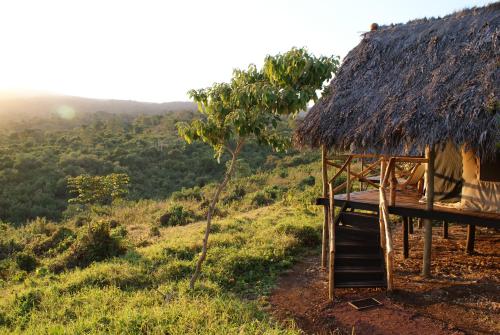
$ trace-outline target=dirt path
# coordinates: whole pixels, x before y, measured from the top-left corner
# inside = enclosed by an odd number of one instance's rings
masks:
[[[498,281],[500,257],[498,251],[500,237],[498,233],[484,230],[478,231],[477,242],[477,254],[473,256],[465,256],[462,251],[465,232],[464,227],[452,226],[450,230],[450,239],[446,240],[439,237],[439,233],[434,237],[435,259],[433,263],[434,275],[433,280],[423,280],[419,277],[421,253],[420,245],[422,233],[417,230],[411,237],[410,243],[415,250],[407,260],[402,259],[400,250],[396,248],[396,274],[395,285],[397,290],[388,297],[383,289],[337,289],[335,304],[327,303],[327,273],[319,268],[319,259],[317,255],[309,256],[281,277],[270,298],[272,312],[277,319],[283,321],[293,320],[301,330],[309,334],[351,334],[353,327],[356,335],[365,334],[498,334],[500,330],[500,291]],[[373,297],[382,302],[382,306],[363,311],[356,311],[346,302],[367,297]],[[399,244],[400,238],[398,229],[395,228],[395,245]]]

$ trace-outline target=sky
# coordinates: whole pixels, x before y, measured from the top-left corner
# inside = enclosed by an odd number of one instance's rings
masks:
[[[159,102],[188,100],[187,90],[208,87],[215,82],[229,81],[233,68],[245,68],[251,63],[260,65],[266,55],[285,52],[293,47],[305,47],[315,55],[337,55],[343,57],[360,42],[362,32],[368,31],[371,23],[385,24],[406,22],[416,18],[442,16],[461,9],[485,5],[493,0],[309,0],[260,0],[244,1],[200,0],[165,1],[61,0],[1,0],[0,5],[0,91],[24,90],[48,92],[96,98],[107,98]]]

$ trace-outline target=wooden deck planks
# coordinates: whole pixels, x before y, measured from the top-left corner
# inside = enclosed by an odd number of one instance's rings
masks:
[[[419,203],[421,197],[416,191],[410,190],[398,190],[396,193],[396,206],[389,206],[389,213],[405,216],[427,218],[439,220],[446,220],[450,222],[454,222],[466,224],[474,224],[482,226],[495,227],[500,227],[500,214],[487,212],[483,212],[453,208],[439,206],[435,203],[432,211],[427,211],[425,203]],[[379,190],[368,190],[360,192],[351,192],[349,203],[364,209],[378,210],[379,200]],[[342,206],[346,201],[346,194],[335,194],[335,206]]]

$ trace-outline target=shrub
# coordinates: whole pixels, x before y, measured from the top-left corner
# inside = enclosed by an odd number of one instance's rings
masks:
[[[152,226],[150,229],[150,231],[149,235],[152,237],[156,237],[161,235],[160,232],[160,231],[158,226]]]
[[[277,226],[276,229],[280,232],[290,235],[292,235],[299,240],[301,246],[310,247],[318,246],[321,242],[321,232],[317,229],[311,226],[299,226],[288,223],[284,223]]]
[[[259,206],[262,206],[271,204],[280,199],[286,191],[287,189],[286,188],[275,185],[271,187],[266,187],[263,191],[259,191],[255,193],[254,197],[252,199],[252,204]]]
[[[0,260],[6,259],[12,255],[16,252],[20,251],[23,249],[22,245],[18,243],[12,239],[10,239],[7,241],[0,240]]]
[[[313,176],[309,176],[303,179],[299,182],[298,187],[302,190],[304,190],[306,186],[314,186],[315,184],[315,177]]]
[[[17,297],[15,302],[17,309],[17,314],[20,316],[26,316],[30,314],[32,310],[36,308],[40,305],[41,301],[41,295],[40,291],[36,290],[31,290]]]
[[[36,268],[37,262],[36,258],[32,255],[27,253],[22,252],[17,254],[15,259],[16,263],[20,269],[29,272],[33,271]]]
[[[59,227],[52,235],[35,244],[31,248],[34,254],[39,256],[53,249],[59,252],[66,250],[73,241],[76,235],[72,230],[64,227]]]
[[[56,229],[56,226],[52,223],[48,221],[45,217],[39,218],[41,217],[38,217],[34,220],[29,222],[28,224],[28,228],[29,232],[35,235],[44,235],[48,236],[52,234]]]
[[[74,220],[74,226],[78,228],[79,227],[81,227],[86,224],[90,221],[89,217],[85,216],[76,216]]]
[[[128,234],[128,233],[127,229],[123,226],[119,226],[118,228],[113,229],[112,234],[113,237],[123,238],[127,236]]]
[[[92,223],[86,234],[80,235],[77,239],[65,253],[54,263],[50,265],[50,269],[56,272],[76,267],[85,267],[89,265],[93,262],[101,261],[108,258],[117,256],[124,253],[125,249],[121,244],[119,239],[110,235],[109,222],[104,220],[100,220]]]
[[[223,204],[227,205],[235,201],[241,200],[245,196],[246,192],[244,187],[241,185],[236,185],[229,193],[227,196],[222,199]]]
[[[177,191],[172,193],[172,198],[174,201],[187,200],[191,200],[202,201],[203,199],[203,194],[200,187],[196,186],[197,187],[189,188],[183,188],[179,191]]]
[[[288,177],[289,174],[288,171],[284,168],[280,170],[278,174],[280,178],[284,178]]]
[[[193,216],[193,213],[191,211],[184,209],[184,207],[180,205],[174,205],[164,214],[160,218],[160,226],[173,226],[184,225],[190,222],[190,220]]]

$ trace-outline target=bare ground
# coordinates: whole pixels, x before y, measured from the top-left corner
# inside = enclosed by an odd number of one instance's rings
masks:
[[[334,304],[328,302],[327,273],[319,267],[319,255],[308,256],[280,278],[277,287],[270,296],[271,313],[282,322],[293,322],[307,334],[353,334],[386,334],[500,334],[500,249],[500,234],[493,229],[477,228],[476,235],[476,253],[470,257],[464,253],[466,230],[463,226],[451,225],[449,231],[449,239],[443,239],[440,228],[434,228],[433,239],[432,279],[421,279],[420,274],[423,242],[421,229],[415,228],[415,234],[410,235],[410,258],[405,260],[402,255],[401,224],[393,229],[395,252],[395,291],[389,295],[382,289],[337,289]],[[382,306],[363,311],[355,310],[346,302],[371,296],[382,302]]]

